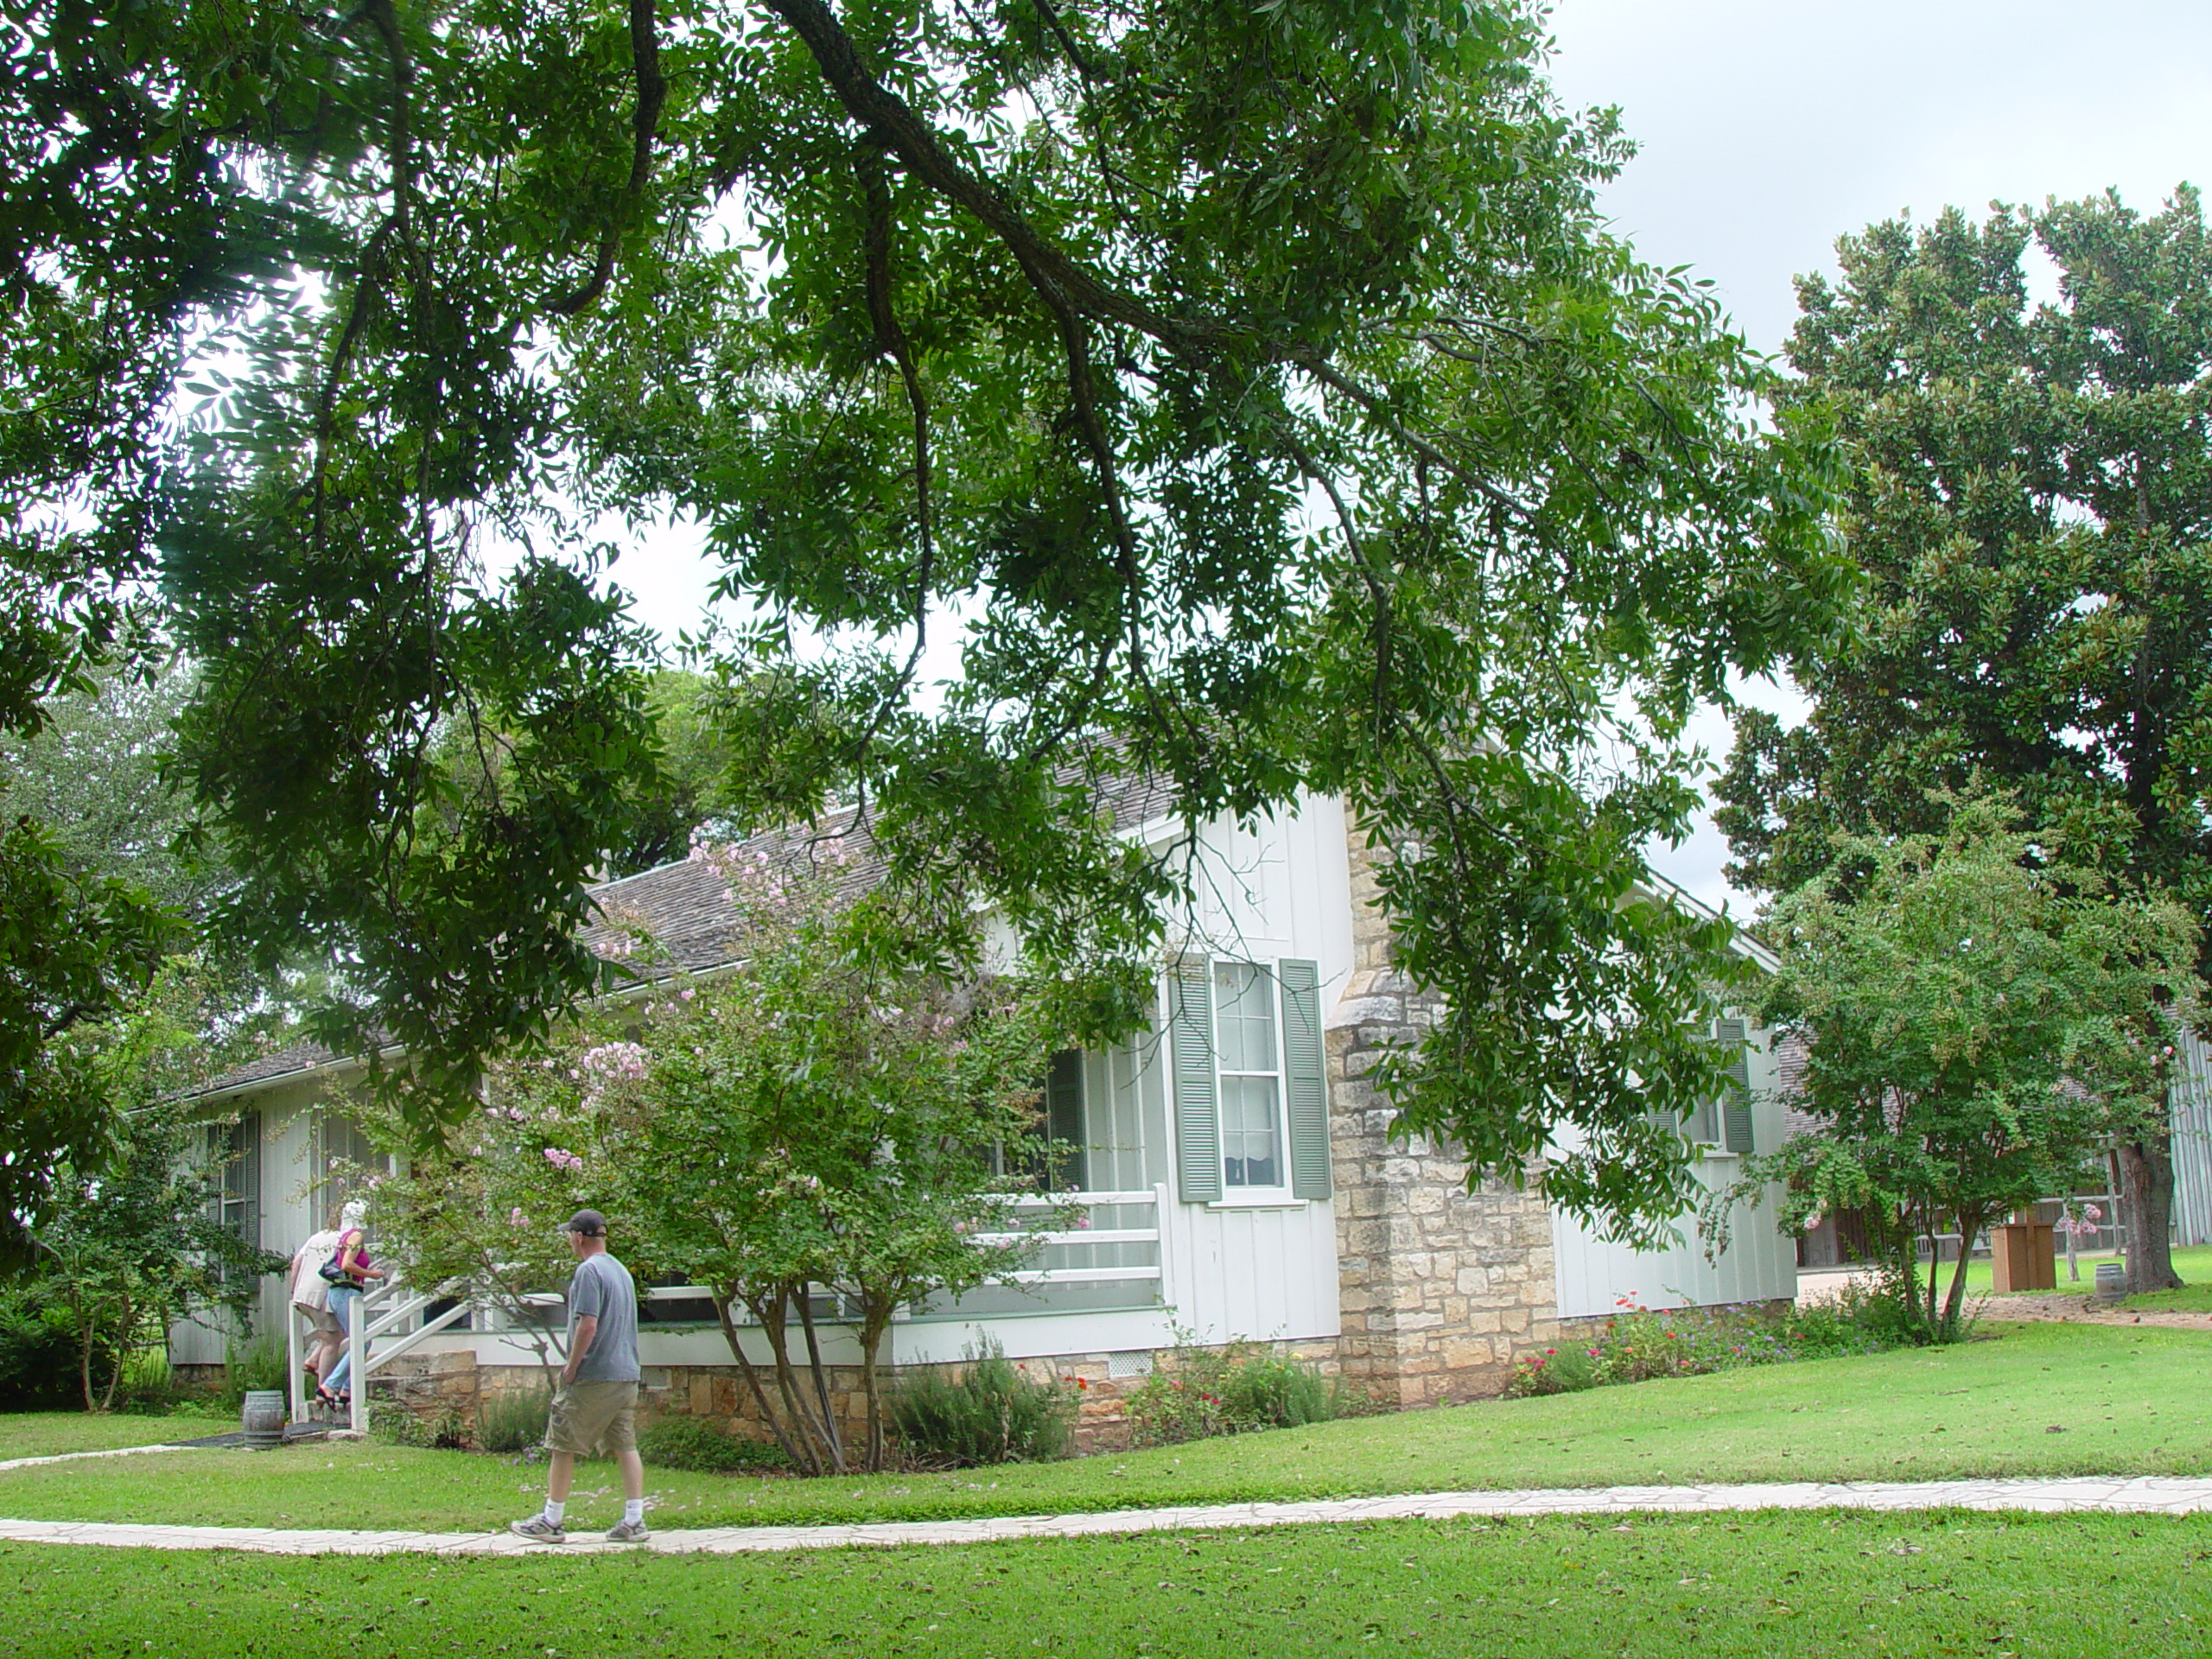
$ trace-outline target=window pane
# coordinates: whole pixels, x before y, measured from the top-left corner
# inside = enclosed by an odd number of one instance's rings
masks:
[[[1226,1185],[1236,1187],[1270,1187],[1283,1185],[1277,1119],[1277,1083],[1273,1077],[1224,1077],[1221,1081],[1221,1122]]]
[[[1276,1066],[1273,987],[1271,979],[1258,967],[1251,964],[1217,963],[1217,1040],[1220,1069],[1225,1071],[1274,1071]]]

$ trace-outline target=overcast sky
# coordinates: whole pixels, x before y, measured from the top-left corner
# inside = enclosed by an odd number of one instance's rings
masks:
[[[1573,105],[1617,105],[1642,151],[1605,198],[1607,210],[1647,257],[1709,276],[1754,346],[1778,351],[1795,316],[1793,275],[1831,266],[1835,236],[1901,213],[1923,220],[1948,203],[1980,212],[1993,199],[2018,204],[2117,188],[2130,206],[2153,209],[2180,181],[2206,184],[2212,162],[2212,0],[1561,0],[1555,15],[1554,84]],[[693,624],[709,575],[688,536],[648,537],[613,572],[637,594],[640,618],[669,635]],[[1726,847],[1710,830],[1659,860],[1665,873],[1715,903],[1729,896],[1719,874]],[[1788,691],[1753,686],[1745,694],[1780,709],[1796,706]],[[1726,725],[1716,716],[1700,729],[1716,753],[1726,748]]]
[[[1605,199],[1618,227],[1656,263],[1692,265],[1711,278],[1754,346],[1779,351],[1796,316],[1793,276],[1832,268],[1836,236],[1902,213],[1923,221],[1948,204],[1981,213],[1993,200],[2019,205],[2116,189],[2131,207],[2153,210],[2180,181],[2212,182],[2212,2],[2202,0],[1562,0],[1555,14],[1554,85],[1570,104],[1616,105],[1641,151]],[[1719,874],[1726,843],[1708,827],[1682,848],[1655,855],[1663,872],[1714,903],[1732,898]],[[1745,695],[1784,713],[1802,706],[1788,690],[1751,685]],[[1727,746],[1726,723],[1716,715],[1700,728],[1718,756]]]

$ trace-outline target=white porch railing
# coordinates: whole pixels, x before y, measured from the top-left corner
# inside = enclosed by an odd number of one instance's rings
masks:
[[[978,1235],[976,1241],[979,1245],[995,1245],[1042,1238],[1048,1255],[1073,1248],[1130,1245],[1151,1246],[1154,1260],[1148,1263],[1104,1265],[1065,1263],[1019,1271],[1008,1276],[1010,1282],[1035,1285],[1161,1281],[1160,1211],[1165,1200],[1164,1187],[1124,1192],[1087,1192],[1027,1198],[1015,1201],[1015,1210],[1038,1211],[1062,1206],[1080,1207],[1086,1217],[1081,1226],[1041,1233],[1005,1233]],[[1090,1225],[1087,1217],[1094,1210],[1126,1206],[1149,1210],[1152,1224],[1141,1227],[1096,1228]]]
[[[352,1396],[347,1427],[357,1433],[365,1428],[368,1415],[369,1381],[373,1373],[468,1314],[472,1305],[464,1300],[426,1322],[419,1317],[434,1300],[457,1297],[465,1287],[461,1280],[449,1281],[429,1291],[417,1291],[395,1274],[365,1289],[353,1307],[351,1330],[346,1338]],[[287,1325],[292,1420],[304,1421],[308,1415],[304,1382],[302,1310],[288,1306]],[[402,1333],[378,1350],[372,1344],[396,1332]]]
[[[1008,1274],[1005,1282],[1037,1287],[1117,1283],[1164,1282],[1165,1259],[1160,1217],[1166,1198],[1165,1186],[1138,1190],[1083,1192],[1021,1198],[1013,1206],[1018,1211],[1041,1212],[1061,1207],[1081,1210],[1083,1224],[1040,1233],[1009,1232],[976,1235],[975,1243],[983,1247],[1027,1239],[1041,1239],[1045,1250],[1045,1264]],[[650,1303],[711,1300],[708,1288],[698,1286],[664,1286],[640,1289],[641,1298]],[[1126,1207],[1148,1211],[1149,1225],[1094,1227],[1088,1221],[1095,1211]],[[1150,1262],[1080,1262],[1065,1259],[1077,1252],[1088,1253],[1090,1247],[1120,1247],[1114,1253],[1123,1256],[1149,1249]],[[747,1322],[747,1316],[733,1309],[740,1324]],[[909,1311],[901,1311],[900,1320],[912,1317]]]
[[[1046,1289],[1048,1312],[1050,1287],[1112,1284],[1165,1284],[1166,1263],[1160,1218],[1166,1202],[1164,1185],[1147,1189],[1085,1192],[1026,1197],[1014,1202],[1016,1211],[1041,1212],[1064,1207],[1080,1211],[1080,1224],[1041,1233],[1007,1232],[976,1235],[976,1243],[988,1247],[1027,1239],[1041,1240],[1045,1254],[1041,1265],[1009,1274],[1005,1282]],[[485,1306],[463,1299],[464,1281],[454,1279],[429,1290],[417,1290],[396,1275],[368,1288],[355,1305],[347,1341],[353,1388],[348,1427],[364,1429],[368,1417],[369,1379],[428,1338]],[[302,1315],[289,1307],[287,1323],[292,1419],[307,1420]],[[710,1299],[703,1286],[640,1287],[641,1299],[654,1302]],[[1089,1224],[1098,1210],[1135,1209],[1147,1213],[1150,1224],[1099,1227]],[[453,1297],[456,1304],[426,1321],[420,1317],[434,1301]],[[1122,1259],[1101,1262],[1069,1259],[1097,1252]],[[562,1298],[550,1294],[530,1300],[557,1306]],[[1150,1261],[1128,1261],[1128,1255],[1147,1254]],[[900,1320],[914,1317],[911,1310],[901,1310]]]

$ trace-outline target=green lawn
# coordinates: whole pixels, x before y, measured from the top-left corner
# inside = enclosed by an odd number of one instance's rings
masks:
[[[2126,1310],[2212,1313],[2212,1246],[2181,1248],[2172,1252],[2176,1271],[2185,1282],[2183,1288],[2133,1298],[2120,1305]],[[2110,1255],[2080,1259],[2081,1280],[2069,1281],[2063,1249],[2057,1261],[2057,1288],[2060,1293],[2076,1292],[2087,1296],[2094,1292],[2094,1262],[2120,1259]],[[1967,1273],[1969,1296],[1992,1295],[1992,1263],[1985,1259],[1969,1261]],[[1948,1293],[1953,1265],[1943,1265],[1941,1286]],[[2002,1317],[2003,1299],[1992,1301],[1989,1317]]]
[[[238,1424],[203,1417],[98,1416],[79,1413],[0,1413],[0,1460],[160,1443],[181,1438],[195,1438],[224,1432]]]
[[[2212,1519],[1844,1514],[1406,1523],[746,1558],[312,1559],[0,1546],[0,1656],[218,1659],[224,1656],[603,1655],[923,1656],[954,1659],[1249,1659],[1255,1655],[1606,1656],[1606,1659],[1811,1659],[1815,1656],[2156,1656],[2202,1654],[2212,1635]]]
[[[1933,1478],[1966,1475],[2212,1471],[2212,1332],[2041,1324],[2001,1327],[2001,1338],[1943,1349],[1791,1364],[1547,1398],[1375,1417],[1139,1453],[935,1476],[902,1475],[807,1482],[648,1471],[660,1528],[912,1518],[1511,1486],[1813,1478]],[[0,1515],[20,1518],[446,1529],[484,1529],[532,1510],[543,1488],[543,1466],[476,1454],[407,1450],[368,1443],[82,1463],[0,1473]],[[575,1513],[580,1527],[609,1524],[619,1500],[609,1465],[583,1471]]]

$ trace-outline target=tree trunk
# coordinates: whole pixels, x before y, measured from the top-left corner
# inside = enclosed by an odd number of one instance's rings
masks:
[[[79,1318],[79,1374],[85,1409],[88,1414],[98,1411],[92,1375],[92,1356],[97,1332],[87,1324],[80,1312]]]
[[[712,1299],[727,1343],[738,1363],[764,1421],[772,1433],[779,1448],[796,1467],[812,1468],[812,1459],[799,1450],[779,1415],[772,1408],[757,1369],[747,1356],[729,1312],[730,1299],[717,1294]]]
[[[2171,1238],[2174,1179],[2170,1138],[2162,1128],[2119,1142],[2116,1148],[2126,1215],[2126,1288],[2131,1295],[2181,1287],[2182,1283],[2172,1264]]]
[[[1948,1341],[1957,1337],[1973,1240],[1981,1229],[1984,1218],[1978,1211],[1961,1211],[1958,1217],[1961,1238],[1959,1255],[1938,1329],[1939,1339]],[[1940,1275],[1936,1263],[1931,1263],[1931,1289]]]
[[[848,1473],[847,1460],[832,1398],[820,1351],[818,1335],[812,1314],[810,1285],[802,1284],[798,1288],[797,1302],[808,1347],[810,1369],[820,1405],[826,1440],[836,1473]]]
[[[122,1300],[118,1321],[119,1338],[113,1368],[99,1408],[104,1412],[111,1411],[128,1360],[135,1329],[135,1304],[126,1293]]]
[[[886,1446],[879,1384],[879,1357],[881,1342],[889,1325],[894,1303],[887,1300],[879,1307],[873,1300],[863,1303],[863,1321],[861,1332],[862,1353],[862,1388],[867,1415],[866,1466],[872,1473],[884,1468]]]
[[[808,1452],[807,1466],[810,1474],[831,1473],[832,1446],[823,1427],[808,1408],[789,1353],[787,1313],[788,1288],[779,1288],[763,1296],[753,1307],[772,1350],[779,1392],[790,1421],[804,1428]]]

